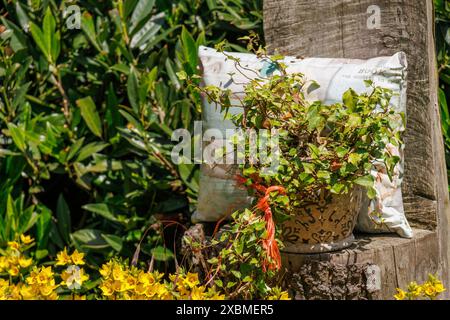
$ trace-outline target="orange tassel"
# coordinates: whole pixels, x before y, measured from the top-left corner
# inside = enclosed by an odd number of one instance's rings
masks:
[[[269,203],[270,197],[270,192],[277,192],[280,194],[285,194],[286,190],[280,186],[272,186],[267,188],[257,183],[252,184],[248,187],[255,189],[259,192],[264,194],[257,203],[256,208],[257,209],[264,213],[264,219],[266,223],[267,238],[262,241],[262,245],[267,254],[270,259],[265,259],[263,262],[263,271],[265,272],[268,270],[280,270],[281,266],[281,257],[278,245],[275,236],[276,227],[274,222],[273,217],[272,211]],[[247,182],[247,179],[237,175],[236,179],[239,183],[244,184]]]

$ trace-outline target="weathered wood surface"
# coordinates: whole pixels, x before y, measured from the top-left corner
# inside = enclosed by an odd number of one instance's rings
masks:
[[[437,74],[435,64],[434,26],[433,5],[431,0],[305,0],[264,0],[264,26],[266,42],[270,51],[276,51],[287,55],[317,57],[368,58],[384,55],[391,55],[399,51],[407,52],[409,66],[408,79],[407,129],[404,137],[405,143],[405,177],[402,189],[407,217],[414,227],[434,231],[434,244],[427,238],[420,240],[416,238],[415,250],[424,246],[436,256],[437,269],[448,286],[448,251],[449,205],[443,141],[440,126],[440,118],[437,100]],[[406,255],[411,254],[406,249],[404,257],[402,248],[408,244],[399,244],[397,260],[391,262],[391,255],[378,251],[371,259],[383,256],[385,269],[411,261]],[[417,268],[421,262],[415,261],[415,276],[422,277]],[[397,277],[411,278],[408,273]],[[421,260],[419,251],[416,259]],[[417,242],[424,241],[423,245]]]
[[[411,281],[425,281],[429,273],[439,273],[439,257],[436,253],[438,249],[437,232],[415,229],[415,239],[406,239],[393,235],[357,235],[357,241],[349,248],[335,253],[313,254],[306,255],[296,254],[283,254],[283,265],[288,269],[285,281],[286,287],[292,291],[293,296],[303,299],[392,299],[397,287],[405,288]],[[370,283],[366,273],[367,267],[376,266],[374,275],[377,283]]]

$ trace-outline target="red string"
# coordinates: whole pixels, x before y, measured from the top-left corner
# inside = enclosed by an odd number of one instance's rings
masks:
[[[266,223],[267,238],[262,240],[262,245],[267,254],[270,259],[264,259],[263,264],[263,271],[272,270],[280,270],[281,266],[281,257],[278,245],[275,236],[276,229],[271,208],[269,203],[270,197],[270,193],[277,192],[280,194],[285,194],[286,190],[281,186],[272,186],[267,188],[257,182],[255,182],[247,187],[254,189],[263,195],[258,201],[255,208],[264,213],[264,219]],[[237,176],[236,179],[240,184],[244,184],[249,180],[241,176]]]

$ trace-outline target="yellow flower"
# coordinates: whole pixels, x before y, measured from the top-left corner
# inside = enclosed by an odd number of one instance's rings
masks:
[[[21,268],[25,268],[29,267],[32,263],[33,262],[32,258],[30,258],[28,259],[22,256],[18,259],[18,262],[21,267]]]
[[[27,300],[31,300],[35,298],[35,294],[33,288],[30,286],[28,286],[24,284],[20,287],[20,293],[22,297],[22,299]]]
[[[9,299],[11,300],[20,300],[21,296],[20,295],[20,291],[18,286],[13,285],[11,286],[10,287]]]
[[[14,277],[18,275],[19,273],[19,268],[16,266],[11,266],[9,270],[8,271],[9,275],[13,276]]]
[[[116,280],[112,282],[112,288],[113,288],[115,292],[123,292],[127,290],[127,287],[126,282],[118,280]]]
[[[114,292],[113,288],[112,287],[112,282],[110,281],[105,281],[107,282],[102,282],[102,283],[99,288],[104,296],[111,296]]]
[[[145,295],[147,288],[147,286],[145,286],[141,283],[137,285],[136,285],[134,289],[135,293],[139,295]]]
[[[19,250],[20,248],[20,244],[18,242],[14,241],[11,241],[7,243],[9,248],[16,250]]]
[[[279,300],[290,300],[288,293],[285,291],[283,292],[282,292],[279,298]]]
[[[99,271],[102,277],[106,278],[110,275],[112,268],[112,262],[110,261],[107,263],[102,265],[101,269]]]
[[[59,266],[63,266],[68,264],[71,263],[71,259],[67,252],[67,250],[65,247],[64,250],[58,253],[57,256],[57,260],[56,265]]]
[[[6,270],[8,269],[10,264],[8,258],[3,256],[0,256],[0,272],[4,271],[2,270]]]
[[[165,297],[168,293],[168,291],[165,285],[164,284],[157,283],[154,287],[154,292],[161,298]]]
[[[207,293],[208,297],[208,300],[223,300],[225,299],[225,295],[221,294],[218,293],[215,288],[209,288]]]
[[[40,294],[44,296],[50,296],[55,288],[56,287],[50,284],[46,284],[48,285],[43,285],[39,287]]]
[[[441,293],[445,291],[446,290],[442,284],[443,283],[438,283],[433,287],[435,287],[435,291],[438,293]]]
[[[20,239],[22,243],[26,245],[30,244],[35,240],[29,236],[26,236],[22,234],[21,236],[20,234]]]
[[[138,281],[144,285],[146,286],[153,285],[155,282],[155,278],[153,275],[153,274],[142,271],[141,271],[138,276]]]
[[[123,270],[121,266],[117,265],[116,265],[113,267],[112,274],[114,280],[122,281],[125,277],[124,271]]]
[[[201,287],[196,287],[192,288],[191,297],[192,300],[204,300],[204,295],[205,287],[203,286],[199,286]]]
[[[198,275],[199,274],[193,273],[188,273],[184,279],[184,281],[183,282],[191,288],[192,288],[198,284],[199,284]]]
[[[63,281],[61,284],[66,286],[70,289],[80,289],[83,283],[89,279],[89,276],[85,273],[84,269],[80,269],[79,267],[72,265],[71,264],[61,275],[61,277]]]
[[[424,287],[424,294],[429,297],[435,297],[436,295],[436,290],[434,286],[430,283],[425,283],[423,287]]]
[[[83,265],[85,264],[84,259],[84,253],[81,253],[76,250],[72,253],[71,257],[71,261],[72,259],[73,264],[78,265]]]
[[[408,292],[410,293],[413,298],[417,298],[421,296],[422,292],[423,291],[421,286],[420,286],[415,282],[411,282],[408,287]]]
[[[135,287],[137,282],[136,278],[130,275],[128,275],[125,280],[124,282],[125,284],[126,290],[134,290]]]
[[[397,288],[397,294],[393,297],[397,300],[404,300],[406,297],[406,292],[404,290]]]

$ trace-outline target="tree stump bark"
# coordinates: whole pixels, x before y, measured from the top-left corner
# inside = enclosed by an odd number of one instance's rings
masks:
[[[373,245],[367,251],[363,248],[368,245],[358,241],[361,251],[345,251],[350,260],[343,260],[342,253],[320,256],[285,255],[285,260],[292,265],[293,260],[307,270],[322,270],[327,262],[332,274],[338,272],[335,265],[350,267],[362,259],[365,264],[379,267],[382,286],[378,292],[359,294],[358,298],[390,299],[398,286],[405,286],[409,281],[426,279],[428,273],[438,273],[446,286],[450,286],[448,269],[449,255],[447,243],[450,239],[448,231],[450,214],[444,150],[437,97],[437,78],[434,31],[434,11],[432,0],[315,0],[264,0],[264,28],[266,41],[269,51],[288,55],[308,57],[358,58],[363,59],[394,54],[400,50],[407,54],[409,67],[408,74],[407,128],[404,136],[405,144],[405,176],[402,188],[407,217],[413,227],[417,228],[414,239],[403,241],[392,235],[386,237],[381,241],[379,237],[363,237]],[[297,283],[304,278],[299,266],[291,272],[301,272],[296,275]],[[325,286],[333,287],[329,276]],[[321,269],[317,265],[317,260],[322,261]],[[346,293],[345,298],[354,298]]]

